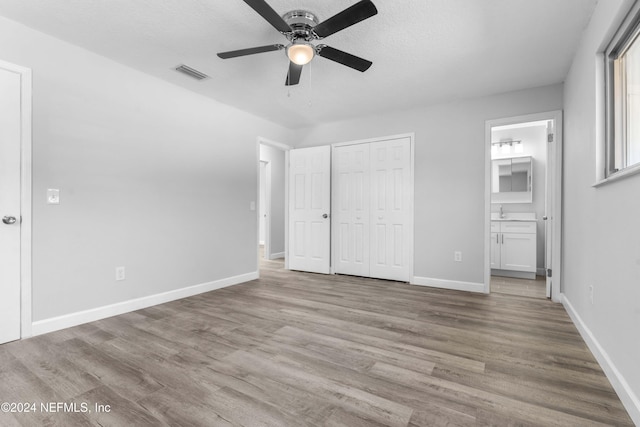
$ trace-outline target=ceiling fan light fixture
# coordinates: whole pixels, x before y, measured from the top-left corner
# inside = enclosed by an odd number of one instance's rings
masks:
[[[287,47],[287,55],[290,61],[298,65],[305,65],[309,63],[313,58],[315,54],[315,50],[314,46],[310,43],[306,42],[295,42]]]

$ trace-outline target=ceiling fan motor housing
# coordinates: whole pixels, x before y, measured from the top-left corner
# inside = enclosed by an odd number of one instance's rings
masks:
[[[292,30],[290,34],[285,34],[290,41],[301,40],[299,39],[310,41],[318,38],[313,32],[312,30],[319,22],[318,18],[313,13],[302,10],[294,10],[287,13],[282,16],[283,20],[290,26]]]

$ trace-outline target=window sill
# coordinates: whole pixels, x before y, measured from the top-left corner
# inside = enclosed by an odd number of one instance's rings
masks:
[[[628,177],[633,175],[640,174],[640,163],[633,165],[613,174],[606,178],[598,181],[592,185],[593,189]]]

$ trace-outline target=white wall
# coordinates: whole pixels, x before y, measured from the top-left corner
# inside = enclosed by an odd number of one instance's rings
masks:
[[[604,115],[602,93],[603,88],[602,61],[595,55],[602,51],[632,2],[624,0],[610,0],[606,2],[599,2],[576,55],[565,83],[565,111],[563,235],[563,291],[569,310],[578,321],[584,336],[601,363],[636,424],[640,425],[640,336],[638,330],[640,322],[640,175],[634,176],[596,188],[592,187],[603,165],[595,154],[602,152],[604,134],[603,121]],[[589,285],[594,287],[593,305],[590,301]]]
[[[486,120],[561,109],[563,85],[554,85],[493,96],[471,99],[406,111],[401,111],[372,117],[325,124],[299,131],[296,140],[301,142],[296,147],[311,146],[412,132],[415,132],[415,276],[433,279],[482,284],[484,280],[484,230],[485,124]],[[463,251],[463,263],[454,262],[454,251]]]
[[[271,254],[284,254],[285,248],[285,151],[264,144],[260,144],[260,159],[269,162],[271,169],[271,217],[268,223],[271,227],[270,232],[270,250]]]
[[[498,212],[501,204],[504,212],[535,212],[537,220],[537,266],[538,270],[545,268],[545,225],[543,219],[545,212],[545,192],[547,154],[546,145],[547,132],[546,125],[539,125],[526,127],[498,130],[492,131],[492,141],[509,140],[521,140],[523,145],[524,153],[504,155],[500,154],[493,155],[492,159],[523,156],[531,156],[533,164],[533,186],[532,203],[502,203],[492,204],[491,208],[492,212]]]
[[[256,212],[248,210],[250,201],[257,201],[257,135],[286,142],[290,132],[284,128],[144,74],[6,19],[0,17],[0,59],[33,69],[33,316],[36,321],[257,271],[256,248],[257,243]],[[44,204],[46,188],[61,189],[61,205]],[[127,278],[121,282],[114,281],[116,266],[125,266]]]

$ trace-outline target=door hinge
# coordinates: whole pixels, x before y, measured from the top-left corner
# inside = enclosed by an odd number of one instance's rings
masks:
[[[554,135],[555,134],[551,133],[546,137],[548,137],[548,141],[549,143],[554,142]]]
[[[551,278],[552,276],[552,269],[547,269],[547,277]]]

